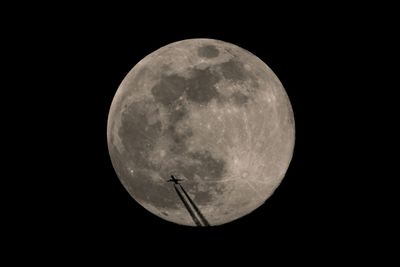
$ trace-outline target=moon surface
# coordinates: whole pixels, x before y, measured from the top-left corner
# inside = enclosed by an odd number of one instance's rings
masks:
[[[295,136],[294,117],[289,99],[281,83],[271,69],[255,55],[233,44],[213,39],[190,39],[169,44],[153,52],[140,61],[125,77],[115,95],[109,113],[107,131],[108,147],[113,166],[121,182],[133,198],[148,211],[166,220],[183,225],[196,226],[174,189],[173,184],[167,182],[171,174],[184,181],[180,182],[211,225],[219,225],[230,222],[250,213],[265,202],[279,185],[287,170],[293,154]]]

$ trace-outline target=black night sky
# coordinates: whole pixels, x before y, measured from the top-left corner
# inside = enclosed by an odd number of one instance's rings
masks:
[[[20,222],[30,221],[21,229],[28,245],[33,246],[40,240],[45,243],[44,250],[70,244],[71,254],[61,249],[57,252],[64,258],[93,249],[99,252],[121,246],[122,254],[133,259],[144,251],[161,252],[172,257],[168,252],[194,255],[199,252],[231,258],[238,254],[263,258],[271,251],[303,251],[331,257],[335,253],[348,253],[354,244],[364,238],[359,229],[359,215],[365,207],[359,198],[353,197],[358,173],[354,170],[356,151],[363,143],[354,130],[363,119],[360,109],[353,106],[360,101],[360,88],[354,81],[360,74],[355,67],[355,62],[360,62],[359,41],[354,33],[363,31],[354,24],[343,25],[324,13],[292,21],[284,17],[268,20],[249,15],[245,21],[238,21],[235,16],[224,15],[223,19],[215,15],[195,24],[191,15],[168,17],[152,24],[137,17],[140,10],[129,16],[115,20],[105,14],[87,17],[86,12],[75,16],[52,16],[50,21],[25,26],[23,30],[32,34],[33,45],[26,51],[28,68],[37,68],[39,79],[35,105],[40,126],[36,123],[29,128],[34,140],[30,163],[39,175],[34,182],[31,177],[22,190],[30,199],[18,202]],[[265,62],[280,79],[291,101],[295,117],[296,137],[294,155],[283,182],[265,204],[247,216],[222,226],[203,228],[184,227],[162,220],[141,207],[127,192],[118,179],[110,160],[107,147],[106,130],[109,107],[120,82],[136,63],[151,52],[169,43],[187,38],[212,38],[230,42],[248,50]],[[50,27],[51,21],[56,21],[54,28]],[[122,252],[130,249],[131,256]],[[332,250],[334,242],[340,245]],[[40,62],[39,67],[31,62]]]

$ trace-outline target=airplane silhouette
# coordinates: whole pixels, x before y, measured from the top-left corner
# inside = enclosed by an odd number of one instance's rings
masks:
[[[174,182],[175,184],[179,184],[179,181],[184,181],[182,179],[178,179],[173,175],[171,175],[171,179],[167,180],[167,182]]]

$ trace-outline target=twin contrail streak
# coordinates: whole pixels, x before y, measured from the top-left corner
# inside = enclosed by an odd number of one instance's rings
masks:
[[[171,179],[167,181],[170,182],[174,182],[174,188],[185,207],[188,211],[193,220],[197,227],[198,226],[210,226],[210,225],[195,203],[193,201],[179,182],[180,180],[176,179],[173,175],[171,175]]]

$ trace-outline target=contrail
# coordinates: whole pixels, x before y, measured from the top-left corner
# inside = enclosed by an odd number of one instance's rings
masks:
[[[180,183],[179,185],[187,198],[188,199],[190,203],[193,207],[203,224],[203,226],[210,226],[208,222],[205,218],[201,212],[198,208],[197,206],[186,192]]]
[[[197,226],[210,226],[210,225],[206,219],[197,206],[187,193],[181,184],[179,183],[180,179],[176,179],[173,175],[171,175],[171,179],[166,182],[174,182],[174,188],[185,207],[188,211],[193,220]],[[184,195],[182,195],[181,191],[182,191]]]

